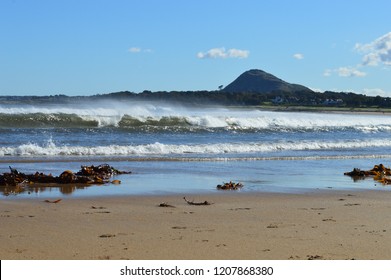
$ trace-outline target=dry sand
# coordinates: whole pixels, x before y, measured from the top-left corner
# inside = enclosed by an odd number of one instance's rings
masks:
[[[0,259],[192,259],[371,259],[391,259],[391,193],[384,191],[360,192],[333,192],[327,193],[297,194],[246,194],[230,192],[219,195],[205,195],[187,196],[195,201],[209,201],[215,203],[208,206],[187,205],[182,196],[168,196],[89,198],[65,198],[59,203],[47,203],[39,199],[7,198],[0,200]],[[157,207],[162,201],[176,207]]]

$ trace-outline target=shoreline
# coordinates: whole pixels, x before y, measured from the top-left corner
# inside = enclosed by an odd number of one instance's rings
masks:
[[[175,259],[245,259],[305,259],[391,259],[391,252],[387,249],[391,247],[390,225],[383,223],[391,218],[390,207],[391,193],[380,191],[339,191],[331,190],[297,194],[257,193],[247,194],[233,192],[217,194],[188,194],[186,199],[201,202],[206,200],[213,204],[199,206],[187,204],[183,199],[183,195],[123,196],[76,198],[64,198],[58,203],[46,203],[41,199],[20,199],[2,200],[0,207],[0,218],[2,226],[0,232],[0,259],[94,259],[138,259],[142,260]],[[157,207],[164,202],[175,207]]]

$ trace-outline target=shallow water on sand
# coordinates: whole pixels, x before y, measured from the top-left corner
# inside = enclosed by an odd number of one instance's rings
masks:
[[[379,159],[327,159],[322,160],[269,160],[235,161],[151,161],[145,162],[125,161],[107,162],[119,170],[132,171],[133,174],[119,175],[114,178],[122,181],[120,185],[109,184],[92,186],[60,185],[43,186],[29,185],[23,187],[23,191],[15,195],[5,196],[4,189],[1,197],[14,197],[47,198],[75,196],[80,197],[96,196],[129,195],[202,194],[227,192],[215,189],[218,184],[231,181],[243,183],[244,187],[238,191],[247,193],[256,192],[300,193],[317,191],[340,190],[347,190],[351,191],[367,189],[376,190],[387,190],[391,187],[384,186],[370,178],[363,180],[355,181],[342,174],[355,168],[369,169],[380,163]],[[35,173],[35,171],[41,171],[58,175],[63,171],[69,169],[77,172],[80,167],[81,162],[56,162],[52,163],[42,162],[40,163],[18,163],[12,166],[25,173]],[[4,164],[0,164],[0,170],[6,172],[9,167]],[[382,159],[382,162],[390,162],[390,159]],[[94,164],[100,163],[88,162]]]

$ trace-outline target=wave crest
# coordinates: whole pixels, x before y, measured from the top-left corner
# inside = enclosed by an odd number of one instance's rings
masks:
[[[80,108],[0,108],[0,128],[50,128],[54,127],[75,128],[117,127],[122,129],[139,130],[147,129],[160,130],[205,130],[212,131],[221,129],[228,130],[251,131],[276,131],[280,132],[291,131],[319,131],[354,130],[366,133],[374,133],[382,131],[391,131],[391,118],[386,116],[353,115],[345,114],[341,115],[337,114],[272,112],[255,110],[224,109],[220,108],[196,109],[188,109],[169,107],[150,107],[105,108],[84,109]]]
[[[344,150],[385,147],[385,148],[391,148],[391,139],[386,140],[348,141],[336,141],[332,142],[322,141],[306,141],[294,142],[286,141],[276,142],[237,143],[199,144],[189,145],[191,144],[165,144],[157,142],[149,144],[137,145],[119,145],[97,146],[57,146],[54,142],[50,140],[44,145],[40,145],[32,143],[22,145],[15,147],[0,147],[0,156],[97,156],[156,156],[179,155],[185,156],[190,155],[216,155],[255,154],[259,154],[282,151],[312,151],[333,150],[337,149]]]

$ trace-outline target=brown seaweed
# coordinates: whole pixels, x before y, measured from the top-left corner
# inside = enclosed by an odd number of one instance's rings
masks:
[[[231,181],[228,183],[223,183],[223,185],[217,185],[217,189],[222,190],[237,190],[242,188],[243,186],[243,184],[239,182],[240,183],[236,183]]]
[[[55,200],[44,200],[44,202],[49,203],[54,203],[55,204],[60,202],[61,200],[62,202],[62,199],[59,199]]]
[[[129,174],[132,172],[120,171],[111,166],[107,164],[103,164],[96,166],[93,165],[89,166],[81,166],[81,169],[76,173],[69,170],[66,170],[58,176],[54,176],[51,174],[45,174],[41,172],[37,172],[33,174],[25,174],[21,172],[14,168],[10,167],[10,172],[0,174],[0,186],[17,186],[25,184],[48,184],[52,183],[63,184],[101,184],[110,183],[110,178],[115,175],[125,174]],[[114,180],[115,183],[119,183],[121,181]]]
[[[353,180],[362,179],[368,177],[373,177],[374,180],[381,183],[385,185],[391,184],[391,178],[388,176],[391,176],[391,169],[386,167],[382,164],[378,164],[380,165],[375,165],[372,169],[368,170],[362,170],[358,168],[354,168],[353,170],[349,172],[345,172],[344,174],[353,178]]]
[[[186,197],[183,197],[184,200],[190,205],[194,205],[198,206],[205,205],[209,205],[214,204],[207,201],[201,202],[196,202],[187,200]]]

